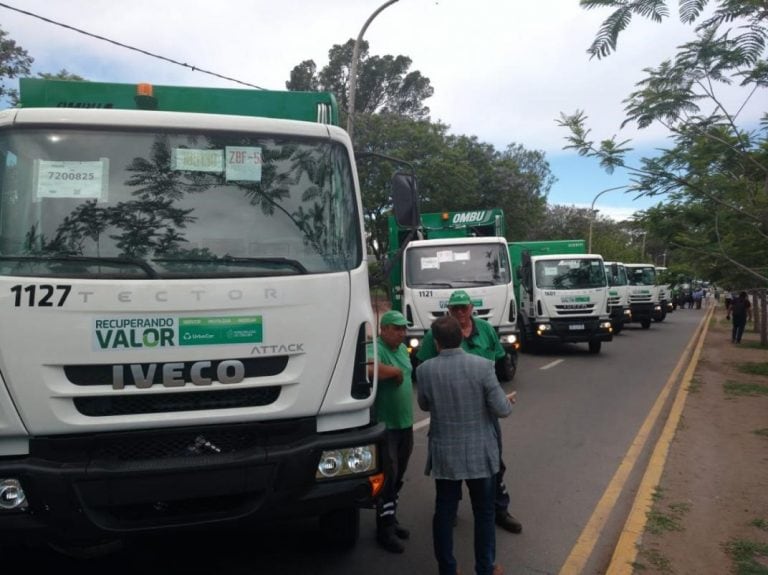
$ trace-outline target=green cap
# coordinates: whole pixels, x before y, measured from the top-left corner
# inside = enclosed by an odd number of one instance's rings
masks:
[[[400,326],[406,326],[407,322],[406,318],[399,311],[391,310],[384,313],[381,317],[379,322],[381,326],[391,325]]]
[[[468,305],[472,305],[471,299],[469,295],[466,291],[462,290],[455,290],[451,295],[448,302],[448,307],[455,306]]]

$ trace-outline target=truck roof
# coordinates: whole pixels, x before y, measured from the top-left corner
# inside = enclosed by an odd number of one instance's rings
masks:
[[[257,131],[278,135],[287,135],[325,138],[346,141],[351,149],[346,132],[339,127],[301,121],[257,117],[231,116],[212,114],[110,109],[37,108],[11,109],[0,112],[0,127],[17,126],[29,127],[58,126],[70,128],[83,128],[112,126],[116,128],[189,130],[190,129],[243,132]]]
[[[479,237],[461,237],[434,239],[418,240],[413,240],[408,243],[406,250],[414,247],[451,245],[472,244],[480,244],[497,243],[506,245],[506,240],[504,237],[492,236],[483,236]]]

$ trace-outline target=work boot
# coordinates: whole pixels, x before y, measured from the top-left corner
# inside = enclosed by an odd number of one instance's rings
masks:
[[[394,524],[389,526],[385,527],[378,530],[376,539],[378,544],[384,549],[392,553],[404,553],[404,546],[396,536],[395,533],[395,528]]]
[[[522,524],[506,511],[501,512],[497,512],[495,520],[496,524],[510,533],[518,534],[522,532]]]
[[[406,528],[401,525],[397,520],[395,520],[394,529],[394,533],[396,537],[402,540],[408,540],[410,537],[410,531]]]

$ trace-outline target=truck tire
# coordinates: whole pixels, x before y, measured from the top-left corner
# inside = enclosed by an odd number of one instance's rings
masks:
[[[507,351],[505,357],[500,359],[495,362],[495,371],[497,379],[501,383],[509,382],[513,380],[516,372],[516,364],[517,362],[516,353],[514,350],[511,352]]]
[[[326,543],[338,549],[350,549],[355,546],[359,536],[360,520],[360,509],[357,507],[349,507],[328,512],[320,517],[319,522],[319,526],[322,536]]]
[[[615,324],[613,324],[613,333],[614,335],[618,335],[623,330],[623,326],[624,326],[623,322],[618,322]]]
[[[641,320],[641,325],[642,329],[647,329],[650,327],[651,323],[651,319],[645,319]]]
[[[597,354],[600,353],[601,349],[602,342],[598,340],[592,340],[588,342],[589,352],[589,353],[593,354]]]

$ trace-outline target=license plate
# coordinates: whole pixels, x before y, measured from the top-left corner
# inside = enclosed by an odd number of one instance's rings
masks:
[[[583,324],[570,324],[569,327],[570,330],[583,330],[585,329],[585,325]]]

